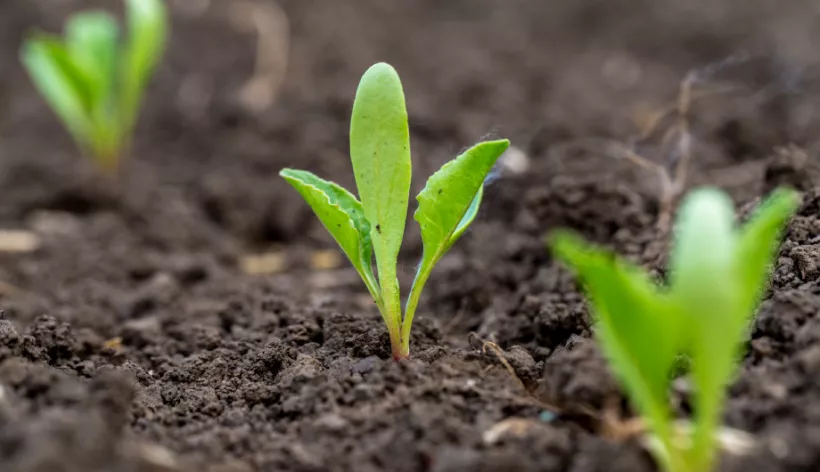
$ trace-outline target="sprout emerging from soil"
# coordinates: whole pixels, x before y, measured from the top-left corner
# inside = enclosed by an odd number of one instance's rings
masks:
[[[67,21],[64,38],[41,32],[34,32],[24,43],[21,50],[21,59],[36,87],[66,127],[82,151],[104,171],[112,174],[118,170],[121,154],[129,145],[144,90],[165,46],[168,25],[166,8],[162,0],[126,0],[128,29],[128,38],[121,45],[119,26],[114,17],[107,12],[94,10],[77,13]]]
[[[611,366],[652,434],[655,456],[667,472],[708,472],[716,460],[716,438],[722,415],[725,392],[738,364],[740,351],[747,337],[750,323],[766,287],[772,261],[777,255],[779,238],[787,222],[798,206],[799,196],[791,190],[778,190],[761,205],[754,216],[741,227],[735,227],[733,204],[726,195],[713,189],[700,189],[689,195],[678,216],[668,286],[660,287],[653,283],[645,272],[605,250],[586,244],[577,236],[565,231],[554,232],[548,239],[553,253],[576,272],[590,300],[597,324],[596,335]],[[684,431],[675,427],[667,391],[678,355],[687,355],[691,361],[691,376],[696,386],[693,401],[695,413],[692,431]]]
[[[408,122],[404,96],[399,76],[389,64],[379,63],[367,70],[360,81],[353,107],[350,132],[350,152],[356,183],[361,201],[345,189],[305,171],[285,169],[280,173],[303,197],[340,246],[360,275],[377,305],[388,328],[394,360],[408,357],[411,326],[422,290],[434,266],[459,238],[476,217],[483,193],[483,183],[497,160],[510,144],[507,140],[481,142],[447,163],[430,177],[417,199],[418,205],[414,219],[420,224],[423,243],[423,256],[407,301],[403,317],[397,273],[397,259],[404,233],[408,206],[411,176],[411,163]],[[371,262],[375,253],[378,278],[374,275]]]

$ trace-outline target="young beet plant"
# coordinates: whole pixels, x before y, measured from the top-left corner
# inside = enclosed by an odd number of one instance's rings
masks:
[[[476,216],[482,197],[484,181],[496,161],[509,145],[507,140],[482,142],[467,150],[431,176],[417,198],[418,204],[414,219],[420,224],[423,243],[423,256],[402,315],[399,284],[397,278],[397,259],[404,233],[408,206],[411,176],[411,162],[407,114],[402,86],[396,71],[389,64],[379,63],[367,70],[360,81],[353,107],[350,131],[350,154],[356,183],[361,201],[345,189],[305,171],[285,169],[280,174],[300,193],[338,243],[360,275],[377,305],[389,332],[393,357],[399,359],[408,357],[411,326],[422,290],[434,266],[459,238]],[[378,278],[372,271],[372,259],[375,254]]]
[[[675,244],[671,255],[669,282],[665,287],[656,286],[644,272],[607,251],[588,245],[571,233],[560,231],[550,235],[549,243],[554,254],[575,270],[585,289],[596,317],[596,335],[611,366],[652,434],[653,453],[667,472],[706,472],[712,469],[716,456],[716,439],[721,420],[726,389],[733,375],[756,308],[766,287],[771,264],[778,251],[779,236],[800,201],[797,194],[789,190],[778,190],[761,205],[754,216],[742,227],[735,228],[733,205],[727,196],[713,189],[701,189],[691,194],[684,203],[677,222]],[[676,358],[681,355],[687,355],[691,362],[691,375],[695,385],[693,429],[676,428],[667,392]]]
[[[114,17],[105,11],[88,11],[75,14],[67,21],[64,39],[42,32],[33,33],[23,44],[21,58],[35,85],[68,130],[82,151],[106,172],[115,173],[122,153],[130,144],[131,134],[136,121],[143,92],[164,48],[167,32],[167,13],[163,0],[127,0],[128,38],[121,44],[119,27]]]

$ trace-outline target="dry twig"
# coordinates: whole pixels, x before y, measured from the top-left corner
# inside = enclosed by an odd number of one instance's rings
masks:
[[[660,184],[659,207],[657,226],[665,234],[669,231],[675,204],[685,189],[692,161],[692,136],[690,130],[690,120],[694,102],[725,94],[742,89],[738,85],[729,83],[716,83],[712,80],[717,73],[726,68],[748,60],[749,56],[745,54],[738,54],[708,65],[703,68],[690,70],[680,82],[675,101],[651,114],[638,124],[638,135],[626,143],[617,140],[589,138],[567,143],[572,148],[578,147],[586,149],[603,148],[605,154],[622,159],[656,174]],[[659,153],[664,159],[663,164],[640,153],[639,149],[653,140],[659,140]],[[697,86],[708,81],[712,82],[709,89],[698,89]]]

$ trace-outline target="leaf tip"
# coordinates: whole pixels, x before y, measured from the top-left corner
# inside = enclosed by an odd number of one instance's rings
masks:
[[[22,56],[25,56],[31,54],[39,48],[41,48],[44,40],[45,35],[42,31],[38,30],[30,30],[25,33],[22,43],[20,47],[20,52]]]
[[[491,148],[495,154],[500,157],[510,146],[510,141],[507,139],[497,139],[499,140],[494,140],[483,143],[486,146]]]
[[[790,187],[777,187],[770,195],[767,199],[768,204],[776,206],[779,211],[789,216],[795,212],[799,207],[802,199],[800,192]]]
[[[717,226],[725,229],[734,223],[735,215],[734,204],[729,196],[724,192],[716,188],[708,187],[702,187],[691,192],[685,198],[679,211],[677,224],[678,233],[691,227],[700,231]]]
[[[284,168],[279,172],[279,176],[292,185],[293,185],[300,180],[300,171],[296,169]]]
[[[369,67],[362,77],[392,76],[398,76],[398,74],[394,67],[388,63],[384,62],[378,62]]]
[[[384,90],[393,90],[398,89],[400,92],[402,88],[400,79],[398,74],[394,67],[385,62],[379,62],[369,67],[362,76],[357,91],[357,95],[364,90],[371,90],[377,93]]]

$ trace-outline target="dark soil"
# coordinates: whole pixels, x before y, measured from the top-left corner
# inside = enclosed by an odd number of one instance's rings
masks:
[[[550,228],[569,226],[661,273],[667,236],[655,228],[660,209],[657,177],[617,158],[611,143],[632,141],[648,114],[673,104],[686,72],[696,69],[701,91],[730,84],[733,90],[696,101],[688,115],[695,155],[689,182],[725,187],[743,209],[777,185],[790,184],[805,192],[803,206],[789,229],[726,412],[726,425],[753,434],[757,446],[745,456],[725,455],[721,470],[814,471],[820,468],[820,112],[817,2],[750,0],[559,0],[279,1],[290,24],[290,58],[284,83],[271,109],[253,114],[236,96],[253,71],[257,38],[229,20],[237,1],[215,0],[205,12],[191,13],[194,0],[175,1],[172,45],[149,93],[133,151],[118,181],[107,180],[81,158],[18,64],[17,49],[27,28],[57,30],[68,13],[91,3],[77,0],[5,0],[0,10],[0,228],[34,231],[41,246],[31,253],[0,253],[0,469],[4,472],[258,471],[653,471],[653,462],[634,436],[612,434],[621,423],[603,419],[626,403],[591,338],[589,314],[571,276],[548,255],[542,237]],[[284,166],[304,168],[352,186],[346,141],[350,103],[359,77],[371,63],[390,61],[402,75],[410,112],[416,191],[439,165],[485,135],[509,137],[530,165],[523,173],[509,170],[490,186],[478,221],[435,271],[416,321],[410,361],[392,362],[385,330],[361,283],[298,196],[275,175]],[[408,284],[421,249],[417,229],[411,223],[402,258],[402,282]],[[263,252],[275,265],[255,276],[242,261]],[[655,137],[640,149],[651,158],[661,157]],[[510,376],[495,344],[516,374]]]

